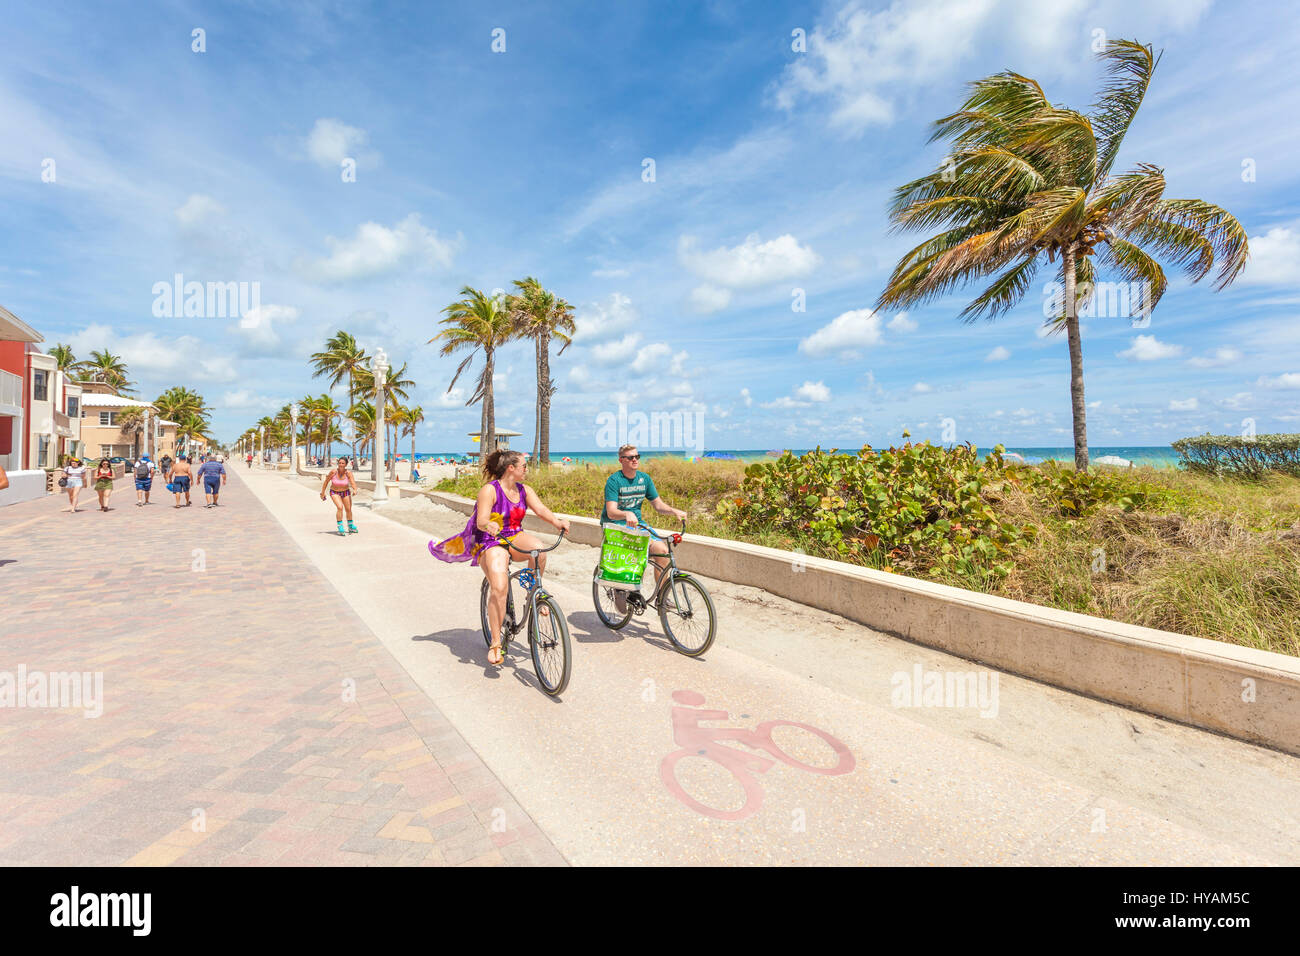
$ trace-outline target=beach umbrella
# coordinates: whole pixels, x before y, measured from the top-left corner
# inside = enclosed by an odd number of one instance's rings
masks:
[[[1132,467],[1132,461],[1114,455],[1106,455],[1093,460],[1093,463],[1099,465],[1108,465],[1122,467]]]

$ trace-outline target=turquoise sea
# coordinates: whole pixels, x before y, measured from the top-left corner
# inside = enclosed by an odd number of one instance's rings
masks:
[[[1149,466],[1159,468],[1175,468],[1179,457],[1170,446],[1093,446],[1089,448],[1090,460],[1095,461],[1103,456],[1112,455],[1131,461],[1135,466]],[[612,468],[618,467],[617,451],[612,450],[602,451],[553,451],[550,456],[554,463],[569,457],[575,463]],[[1052,458],[1064,462],[1073,462],[1073,447],[1013,447],[1009,446],[1006,451],[1021,454],[1030,465]],[[704,458],[717,457],[732,458],[747,462],[770,460],[767,449],[742,449],[738,450],[711,450],[704,453]],[[693,451],[644,449],[645,460],[660,457],[686,458],[697,457]],[[444,458],[464,459],[464,452],[433,452],[417,451],[417,459]],[[981,455],[985,454],[992,446],[977,448]],[[788,449],[798,455],[811,449]],[[779,452],[784,449],[772,449]]]

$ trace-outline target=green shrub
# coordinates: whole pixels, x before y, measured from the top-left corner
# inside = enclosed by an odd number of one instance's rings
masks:
[[[1171,445],[1180,455],[1180,466],[1189,470],[1219,476],[1226,476],[1257,480],[1272,471],[1300,477],[1300,434],[1268,434],[1251,437],[1212,435],[1207,434],[1197,437],[1180,439]]]

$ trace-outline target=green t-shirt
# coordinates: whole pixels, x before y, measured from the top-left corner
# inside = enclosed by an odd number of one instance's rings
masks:
[[[632,512],[641,521],[641,504],[647,499],[652,500],[659,497],[652,479],[648,474],[638,471],[632,479],[627,479],[621,470],[614,473],[607,479],[604,495],[604,502],[614,501],[620,510]],[[625,524],[622,520],[616,521],[606,513],[607,509],[603,504],[600,516],[601,523],[614,523]]]

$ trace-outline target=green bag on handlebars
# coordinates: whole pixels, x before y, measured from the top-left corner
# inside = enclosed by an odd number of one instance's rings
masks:
[[[598,569],[601,581],[611,586],[632,590],[639,589],[647,565],[650,540],[650,534],[643,530],[621,529],[606,524]]]

